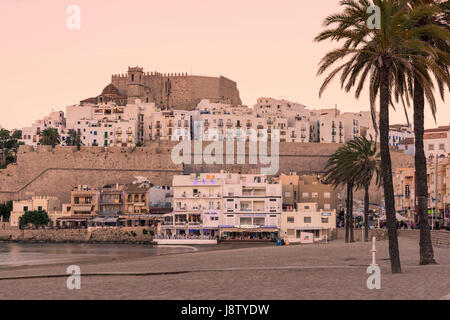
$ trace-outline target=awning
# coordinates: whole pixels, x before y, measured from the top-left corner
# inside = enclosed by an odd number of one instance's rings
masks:
[[[118,220],[118,218],[114,217],[107,217],[109,218],[105,218],[105,223],[116,223]]]
[[[101,223],[105,222],[105,218],[104,218],[96,217],[98,218],[94,218],[92,221],[96,223]]]
[[[316,226],[311,226],[307,227],[297,227],[294,229],[299,230],[322,230],[323,228],[324,227]]]
[[[91,205],[89,206],[74,206],[73,209],[74,212],[90,212],[92,211],[92,207]]]
[[[278,229],[276,228],[220,228],[220,231],[225,232],[244,232],[255,233],[266,232],[278,232]]]
[[[88,220],[88,218],[76,218],[64,217],[60,217],[62,218],[58,218],[56,219],[62,221],[77,222],[84,222]]]

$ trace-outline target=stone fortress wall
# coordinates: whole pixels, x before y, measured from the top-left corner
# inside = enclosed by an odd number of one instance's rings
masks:
[[[178,143],[170,141],[154,141],[146,143],[146,147],[137,148],[125,147],[81,147],[79,152],[76,147],[64,147],[58,146],[53,150],[48,146],[39,146],[35,149],[28,146],[20,146],[17,164],[11,164],[5,169],[0,170],[0,203],[8,200],[27,199],[34,195],[41,196],[58,196],[64,204],[70,201],[70,191],[79,184],[97,186],[109,183],[128,183],[134,180],[136,176],[145,176],[156,185],[171,185],[173,175],[201,172],[215,173],[225,170],[235,173],[260,173],[260,168],[268,166],[259,164],[248,164],[248,155],[245,164],[222,165],[190,164],[174,164],[171,158],[172,148]],[[300,174],[315,174],[323,171],[329,156],[341,145],[337,144],[289,143],[280,143],[280,173],[296,172]],[[391,152],[393,170],[399,167],[413,167],[413,157],[401,153]],[[371,191],[371,202],[380,202],[380,191],[374,186]],[[356,199],[362,199],[362,192],[356,194]],[[203,149],[209,144],[203,142]]]
[[[144,101],[154,102],[161,107],[166,107],[168,104],[172,109],[181,110],[191,110],[195,109],[200,100],[204,98],[214,101],[218,100],[229,103],[233,105],[238,105],[242,104],[236,82],[222,76],[215,77],[188,75],[187,73],[178,73],[164,74],[157,72],[143,72],[142,68],[137,67],[135,68],[129,68],[128,73],[120,75],[112,75],[111,82],[118,90],[121,95],[128,96],[128,103],[134,103],[135,99],[140,99]],[[170,81],[170,98],[167,97],[168,88],[167,81]]]

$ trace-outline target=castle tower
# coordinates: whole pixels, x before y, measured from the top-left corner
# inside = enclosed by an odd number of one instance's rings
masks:
[[[127,86],[128,90],[127,89],[128,97],[128,103],[130,104],[134,104],[136,99],[142,99],[142,98],[144,94],[144,75],[143,68],[137,67],[129,67],[128,72],[128,82]]]

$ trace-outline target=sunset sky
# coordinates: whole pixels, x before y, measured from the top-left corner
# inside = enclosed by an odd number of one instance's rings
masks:
[[[303,0],[226,0],[63,0],[0,0],[0,28],[1,50],[0,70],[1,104],[0,126],[12,129],[31,125],[33,121],[44,117],[54,110],[65,110],[66,106],[78,103],[81,99],[98,95],[109,82],[111,74],[125,73],[129,66],[143,66],[145,71],[158,71],[163,73],[180,72],[214,76],[223,75],[237,82],[243,104],[253,106],[259,96],[283,98],[301,103],[311,108],[327,108],[337,106],[342,111],[369,110],[367,91],[356,101],[353,93],[344,93],[336,81],[331,84],[323,97],[319,100],[318,93],[322,78],[316,78],[317,66],[320,58],[334,46],[328,43],[314,44],[313,39],[321,29],[322,21],[326,16],[339,10],[338,0],[307,1]],[[81,30],[69,30],[65,24],[69,15],[65,12],[70,4],[81,7]],[[447,103],[439,100],[438,125],[448,125],[450,121],[450,96],[447,91]],[[391,116],[391,123],[406,122],[402,111]],[[426,113],[426,128],[436,126],[430,114]]]

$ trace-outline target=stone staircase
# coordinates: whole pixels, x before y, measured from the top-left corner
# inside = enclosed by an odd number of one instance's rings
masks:
[[[432,241],[433,245],[450,248],[450,231],[432,230],[431,233]],[[398,230],[399,232],[399,237],[413,239],[417,241],[418,243],[420,236],[420,230]]]

